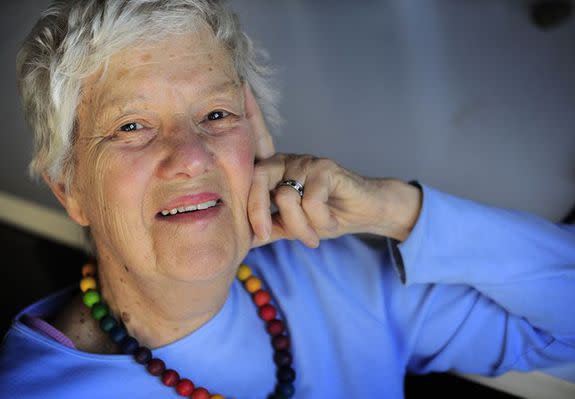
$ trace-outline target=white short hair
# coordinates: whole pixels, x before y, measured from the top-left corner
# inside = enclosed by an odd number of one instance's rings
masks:
[[[73,157],[73,147],[77,108],[84,79],[94,73],[107,62],[111,55],[142,39],[159,38],[166,34],[181,34],[193,31],[207,23],[214,33],[216,39],[230,51],[236,71],[240,79],[249,83],[270,127],[277,127],[280,121],[277,105],[277,92],[270,85],[270,68],[262,63],[266,57],[265,53],[255,47],[250,39],[241,29],[237,15],[227,8],[222,0],[71,0],[54,2],[42,15],[21,47],[17,57],[18,86],[26,119],[34,133],[34,152],[30,167],[30,176],[37,177],[45,174],[53,180],[63,179],[68,188],[74,172]]]

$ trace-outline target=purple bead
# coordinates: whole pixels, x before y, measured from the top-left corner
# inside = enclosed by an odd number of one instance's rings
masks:
[[[121,345],[122,352],[128,354],[133,354],[139,346],[139,345],[138,341],[134,338],[130,336],[126,336],[122,342]]]
[[[273,348],[277,351],[287,350],[290,346],[290,342],[288,337],[284,335],[277,335],[279,336],[274,336],[272,339],[272,344]]]
[[[139,363],[142,364],[146,364],[151,360],[152,356],[150,349],[149,348],[140,346],[140,347],[136,349],[133,355],[135,360]]]
[[[160,376],[165,370],[165,363],[160,359],[159,359],[153,358],[155,359],[151,359],[148,363],[147,368],[150,373],[151,374],[155,376]]]

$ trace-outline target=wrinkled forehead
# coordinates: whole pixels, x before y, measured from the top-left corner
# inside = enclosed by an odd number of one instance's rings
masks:
[[[220,67],[228,73],[236,73],[230,52],[217,40],[209,27],[205,26],[192,32],[184,34],[171,34],[156,38],[139,40],[109,55],[97,71],[84,80],[83,84],[87,86],[99,84],[106,81],[113,74],[116,82],[127,76],[132,72],[143,71],[148,67],[160,64],[178,63],[184,66],[188,65],[190,69],[202,65],[209,68]]]
[[[165,37],[148,41],[139,41],[111,55],[98,71],[84,80],[81,98],[80,107],[102,108],[110,103],[114,99],[124,96],[136,96],[138,92],[143,92],[148,88],[153,87],[154,82],[160,83],[161,79],[170,80],[174,87],[180,87],[197,86],[198,90],[207,85],[211,86],[230,81],[240,84],[230,52],[220,43],[216,40],[209,27],[193,33],[177,35],[169,35]]]

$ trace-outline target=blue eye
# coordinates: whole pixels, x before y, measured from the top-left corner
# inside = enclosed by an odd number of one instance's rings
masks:
[[[140,124],[135,122],[130,122],[120,127],[120,130],[124,132],[130,132],[135,131],[141,129],[143,129],[143,125]]]
[[[213,111],[208,114],[207,116],[207,120],[212,121],[220,120],[225,118],[231,114],[227,112],[222,110],[216,110],[218,111]]]

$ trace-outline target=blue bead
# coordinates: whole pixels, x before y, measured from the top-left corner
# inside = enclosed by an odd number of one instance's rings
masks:
[[[283,382],[285,383],[281,383],[277,384],[276,389],[276,395],[282,395],[288,398],[292,397],[295,391],[294,387],[291,383]]]
[[[127,354],[133,354],[139,346],[139,345],[138,341],[134,338],[130,336],[126,336],[122,342],[121,347],[122,351]]]
[[[119,343],[127,336],[127,332],[124,327],[123,327],[119,325],[116,326],[110,330],[109,334],[111,338],[115,343]]]

